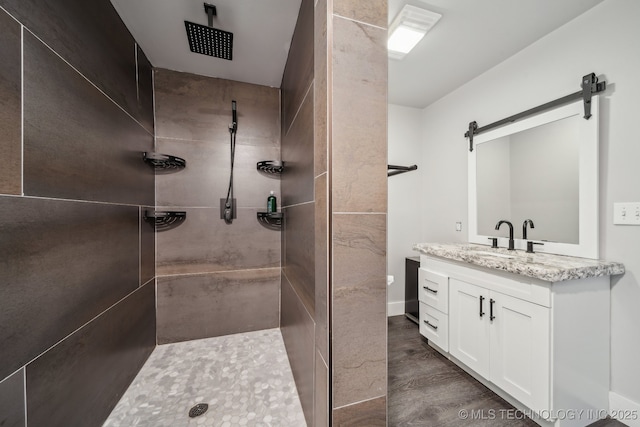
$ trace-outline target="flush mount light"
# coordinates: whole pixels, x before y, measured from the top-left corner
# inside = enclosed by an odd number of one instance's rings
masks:
[[[408,52],[412,50],[430,29],[438,22],[443,15],[410,5],[405,5],[393,21],[389,28],[388,47],[388,57],[395,59],[402,59]]]

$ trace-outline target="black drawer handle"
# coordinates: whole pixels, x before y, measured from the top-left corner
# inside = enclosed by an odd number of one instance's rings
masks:
[[[430,323],[429,321],[425,320],[423,322],[433,329],[436,330],[438,329],[438,326],[436,326]]]
[[[495,301],[496,300],[490,299],[490,321],[492,321],[496,318],[493,314],[493,308]]]
[[[438,292],[438,290],[435,290],[430,288],[426,286],[423,286],[423,290],[424,289],[434,294],[437,294]]]
[[[479,315],[481,318],[485,314],[483,310],[483,302],[485,298],[486,297],[480,296],[479,299]]]

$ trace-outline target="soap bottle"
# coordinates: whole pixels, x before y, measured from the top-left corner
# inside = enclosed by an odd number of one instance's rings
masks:
[[[273,213],[277,212],[277,200],[274,194],[274,191],[271,191],[269,196],[267,200],[267,212],[269,213]]]

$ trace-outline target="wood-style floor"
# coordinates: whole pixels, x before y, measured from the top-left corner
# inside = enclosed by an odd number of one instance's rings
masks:
[[[501,427],[538,426],[529,418],[521,419],[522,413],[518,412],[508,403],[469,375],[429,346],[426,340],[419,333],[418,326],[403,316],[395,316],[388,319],[388,426],[393,427],[456,427],[460,426]],[[459,415],[462,410],[469,411],[483,411],[485,420],[462,420]],[[622,427],[625,425],[615,420],[607,419],[591,425],[591,427]]]

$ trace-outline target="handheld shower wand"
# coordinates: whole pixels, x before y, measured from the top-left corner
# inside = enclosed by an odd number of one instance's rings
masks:
[[[229,126],[231,151],[231,164],[229,185],[226,199],[224,201],[224,208],[222,216],[226,224],[231,224],[234,217],[236,217],[235,212],[235,200],[233,196],[233,177],[236,141],[237,123],[237,110],[236,101],[232,100],[232,122]]]

